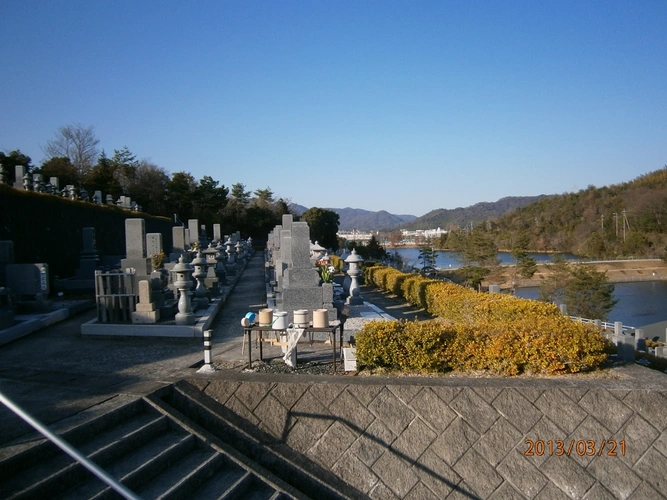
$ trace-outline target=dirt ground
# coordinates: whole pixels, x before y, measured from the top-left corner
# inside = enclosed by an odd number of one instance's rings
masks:
[[[611,283],[646,281],[667,281],[667,263],[660,259],[636,259],[630,260],[597,261],[584,264],[593,267],[598,271],[605,272]],[[538,264],[537,271],[532,279],[523,279],[517,276],[514,280],[511,279],[514,265],[503,266],[503,275],[507,278],[505,283],[501,283],[501,288],[511,288],[513,280],[516,287],[523,287],[540,286],[541,282],[551,274],[550,264]],[[440,275],[446,277],[453,271],[445,271]]]
[[[640,259],[634,260],[603,261],[587,263],[585,265],[592,266],[598,271],[605,272],[610,282],[615,283],[622,282],[667,280],[667,263],[660,259]],[[517,280],[518,286],[538,286],[542,280],[549,276],[550,272],[549,265],[538,265],[538,270],[532,280]]]

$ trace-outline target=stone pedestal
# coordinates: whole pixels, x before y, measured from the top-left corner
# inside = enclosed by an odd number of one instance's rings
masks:
[[[132,323],[143,324],[154,324],[160,319],[160,312],[155,303],[153,303],[151,285],[148,280],[142,280],[138,282],[139,296],[139,301],[136,305],[136,310],[131,315]]]

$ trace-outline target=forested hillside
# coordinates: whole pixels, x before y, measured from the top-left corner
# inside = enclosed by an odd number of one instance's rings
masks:
[[[420,229],[431,229],[439,227],[443,229],[452,230],[458,228],[470,227],[493,218],[499,217],[509,212],[518,208],[535,202],[546,197],[546,195],[538,195],[540,196],[520,197],[506,197],[494,202],[480,202],[468,207],[461,207],[453,209],[439,209],[433,210],[409,223],[404,225],[404,228],[413,230]]]
[[[530,250],[568,252],[587,257],[658,256],[664,255],[667,241],[667,167],[641,176],[630,182],[599,188],[592,186],[580,191],[542,199],[534,203],[517,209],[489,223],[499,248],[512,248],[518,240],[527,242]]]

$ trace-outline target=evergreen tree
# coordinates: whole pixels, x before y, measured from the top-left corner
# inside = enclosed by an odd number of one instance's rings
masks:
[[[337,234],[339,227],[339,214],[332,210],[312,207],[301,215],[302,220],[308,223],[310,230],[310,234],[311,240],[316,241],[323,247],[335,250],[338,248],[338,243]]]
[[[516,264],[517,270],[519,275],[524,278],[529,279],[533,277],[537,270],[537,264],[534,258],[526,254],[520,257]]]
[[[433,247],[429,246],[421,246],[418,259],[422,264],[422,274],[426,273],[430,271],[434,270],[436,262],[437,256],[437,251],[435,251]]]
[[[584,264],[578,264],[571,267],[570,279],[565,289],[564,298],[569,314],[585,318],[605,320],[617,302],[613,297],[614,285],[608,282],[606,273],[598,271]]]
[[[571,278],[571,271],[569,262],[563,257],[559,255],[553,255],[552,262],[549,266],[549,275],[542,282],[539,289],[540,295],[540,300],[553,303],[558,302],[562,302],[564,298],[565,292]]]
[[[15,182],[15,167],[20,165],[24,166],[27,173],[30,173],[32,168],[33,168],[30,157],[20,152],[20,150],[14,150],[6,154],[0,151],[0,162],[4,167],[10,183]]]
[[[379,243],[375,236],[376,235],[372,235],[370,241],[365,245],[354,245],[351,247],[356,248],[358,254],[362,256],[365,259],[383,260],[387,257],[387,253],[383,246]]]

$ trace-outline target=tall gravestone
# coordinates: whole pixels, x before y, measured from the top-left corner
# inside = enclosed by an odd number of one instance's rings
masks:
[[[25,166],[20,165],[16,165],[15,168],[15,178],[13,186],[16,189],[22,190],[23,188],[23,178],[26,174],[26,170]]]
[[[0,286],[6,286],[6,265],[14,263],[14,250],[13,241],[9,240],[0,241]]]
[[[172,249],[169,256],[169,262],[177,262],[180,256],[186,254],[186,228],[182,226],[173,226],[172,229]]]
[[[198,219],[188,219],[189,240],[188,242],[191,247],[194,243],[198,243],[199,237],[199,224]]]
[[[121,260],[121,268],[125,270],[130,268],[134,269],[138,279],[145,279],[152,272],[151,259],[147,258],[145,232],[145,223],[144,219],[138,218],[127,218],[125,224],[126,258]]]
[[[198,240],[199,245],[199,249],[202,250],[208,247],[208,238],[205,225],[201,225],[200,228]]]
[[[220,241],[221,239],[221,225],[219,224],[213,224],[213,242],[216,243]]]
[[[153,255],[161,254],[163,251],[162,233],[146,233],[146,249],[147,257],[152,258]]]
[[[292,222],[290,230],[281,229],[281,262],[285,267],[282,278],[282,284],[278,285],[276,302],[279,309],[288,312],[290,321],[292,321],[294,311],[300,309],[327,309],[329,320],[335,320],[337,313],[333,305],[333,284],[321,284],[318,270],[310,263],[310,231],[307,222]]]
[[[99,258],[96,247],[95,229],[92,227],[86,227],[82,229],[82,249],[80,256],[79,266],[75,273],[75,278],[79,280],[90,280],[94,288],[95,271],[99,262]]]

